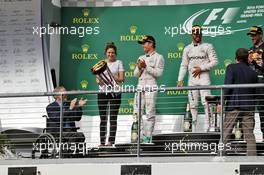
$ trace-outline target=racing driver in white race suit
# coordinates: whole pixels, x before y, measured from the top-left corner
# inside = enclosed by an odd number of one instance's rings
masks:
[[[198,25],[194,25],[192,28],[192,43],[185,47],[183,51],[182,62],[180,66],[180,69],[178,77],[178,81],[177,86],[183,86],[183,80],[188,69],[189,73],[188,86],[197,86],[210,85],[211,83],[210,78],[209,71],[218,64],[217,56],[212,44],[202,42],[202,28]],[[202,103],[204,108],[205,116],[205,124],[209,125],[209,118],[208,105],[205,99],[205,97],[211,94],[209,90],[189,90],[188,95],[192,117],[193,128],[193,132],[195,132],[197,128],[197,124],[199,95],[200,94]]]

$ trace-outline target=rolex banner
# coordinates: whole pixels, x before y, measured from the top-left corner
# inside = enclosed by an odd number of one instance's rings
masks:
[[[192,24],[198,24],[203,26],[203,41],[212,43],[217,53],[219,63],[217,67],[210,71],[212,81],[212,85],[216,85],[223,84],[226,66],[233,62],[236,49],[240,47],[250,48],[251,44],[251,40],[246,34],[250,26],[256,25],[261,26],[264,20],[264,6],[262,0],[253,0],[251,1],[241,1],[218,3],[186,5],[164,6],[132,7],[100,7],[90,8],[66,7],[62,8],[62,28],[61,26],[62,37],[60,84],[65,86],[68,90],[98,90],[99,88],[95,81],[95,76],[91,73],[90,68],[100,60],[105,58],[104,49],[107,42],[112,41],[115,43],[118,49],[118,59],[123,61],[125,68],[125,81],[124,85],[137,85],[137,78],[133,77],[133,70],[135,69],[137,58],[144,54],[142,47],[136,42],[146,35],[151,35],[155,37],[157,45],[157,52],[163,55],[165,60],[165,67],[163,75],[158,81],[160,86],[167,87],[175,87],[176,85],[184,47],[191,42],[190,32]],[[178,114],[184,111],[187,91],[177,91],[173,92],[159,93],[157,104],[157,113],[166,115],[173,114]],[[134,94],[122,94],[122,104],[119,114],[131,114],[133,109],[133,100]],[[98,115],[96,96],[89,96],[89,105],[86,115]],[[183,85],[187,86],[187,74]],[[214,94],[220,93],[213,91]]]

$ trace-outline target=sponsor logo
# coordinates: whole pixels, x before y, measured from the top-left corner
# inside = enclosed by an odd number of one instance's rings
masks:
[[[176,51],[172,51],[168,52],[167,56],[169,60],[170,59],[181,59],[182,57],[182,52],[184,48],[185,44],[181,42],[177,44],[177,46]]]
[[[188,95],[188,91],[186,90],[178,90],[176,91],[168,91],[165,93],[169,96],[175,96],[184,95]],[[177,82],[175,84],[177,87]]]
[[[88,85],[88,81],[84,80],[83,79],[80,83],[82,89],[87,89]]]
[[[134,104],[134,98],[130,98],[129,100],[128,98],[128,102],[129,106],[133,106]]]
[[[83,14],[84,17],[88,17],[90,13],[90,10],[88,9],[84,9],[82,10]]]
[[[88,9],[86,8],[82,10],[82,15],[84,16],[80,17],[75,17],[72,19],[72,23],[75,24],[98,24],[100,23],[100,19],[97,17],[90,17],[91,11]]]
[[[83,44],[81,47],[82,53],[72,53],[71,59],[72,58],[74,60],[97,60],[98,58],[98,54],[94,53],[92,53],[88,52],[90,51],[90,46],[87,44]]]
[[[130,32],[131,34],[135,34],[137,31],[137,26],[131,26],[130,28]]]
[[[233,63],[232,62],[230,59],[226,59],[224,62],[225,68],[229,65]]]
[[[179,26],[165,26],[165,35],[169,35],[172,37],[179,35],[191,34],[192,26],[195,24],[199,24],[202,26],[202,30],[203,36],[215,37],[218,36],[229,35],[238,32],[246,30],[248,30],[248,27],[244,28],[235,28],[230,26],[230,25],[234,20],[236,16],[237,16],[240,9],[239,7],[230,7],[228,8],[224,8],[204,9],[200,10],[193,14],[185,20],[183,24],[179,24]],[[239,16],[242,17],[242,15]]]
[[[138,34],[137,35],[138,29],[138,27],[134,25],[133,25],[131,26],[130,26],[129,30],[130,34],[121,35],[120,37],[120,41],[122,42],[137,41],[142,40],[145,36],[146,35]]]
[[[217,76],[221,76],[225,75],[227,66],[233,62],[229,59],[225,59],[224,63],[224,67],[220,68],[214,70],[214,74]]]
[[[85,44],[81,46],[82,48],[83,53],[87,53],[89,51],[89,47],[91,47],[87,44]]]
[[[124,105],[127,107],[120,107],[119,109],[119,113],[122,114],[132,114],[133,112],[134,98],[130,98],[127,100],[127,104]]]
[[[125,72],[125,77],[133,77],[134,71],[134,70],[136,67],[136,63],[134,62],[130,62],[129,65],[129,70]]]

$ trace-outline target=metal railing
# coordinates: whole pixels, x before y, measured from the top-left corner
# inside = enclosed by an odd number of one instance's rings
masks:
[[[102,121],[98,121],[99,117],[95,119],[86,115],[92,116],[94,112],[98,112],[96,95],[106,93],[98,91],[70,91],[58,93],[48,92],[0,94],[0,103],[4,106],[0,111],[0,118],[2,126],[0,142],[2,154],[8,152],[7,150],[14,150],[9,152],[9,159],[12,152],[15,158],[19,157],[18,151],[24,157],[32,158],[32,144],[39,142],[44,142],[49,139],[60,146],[64,143],[65,142],[64,131],[65,118],[64,114],[65,110],[63,105],[60,105],[59,114],[59,132],[57,136],[52,135],[46,131],[42,132],[50,121],[41,116],[46,115],[49,117],[43,109],[43,105],[47,106],[50,102],[48,98],[54,96],[60,96],[62,100],[64,95],[73,96],[81,96],[89,100],[82,110],[83,114],[82,120],[85,119],[80,127],[85,136],[85,150],[88,154],[83,157],[112,156],[166,156],[189,155],[196,155],[197,150],[188,150],[188,145],[192,149],[193,147],[201,147],[201,143],[206,148],[214,146],[213,150],[206,151],[198,150],[197,154],[204,155],[222,156],[227,155],[224,149],[219,149],[219,145],[224,145],[224,118],[225,114],[224,89],[264,88],[264,84],[241,84],[239,85],[225,85],[207,86],[185,87],[173,87],[161,89],[157,89],[158,95],[155,109],[157,113],[154,132],[152,137],[156,144],[141,144],[142,140],[141,121],[144,117],[141,96],[146,92],[137,89],[120,91],[124,96],[122,98],[123,105],[132,109],[135,102],[131,96],[138,94],[138,111],[137,115],[138,125],[138,137],[136,143],[130,143],[132,119],[133,114],[131,109],[128,114],[119,114],[119,118],[112,123],[118,122],[116,140],[114,146],[100,146],[100,137],[99,126]],[[220,105],[219,122],[220,132],[183,132],[183,124],[187,100],[188,102],[187,94],[178,92],[192,90],[212,90],[212,94],[220,96]],[[41,158],[56,158],[73,157],[66,154],[74,154],[71,152],[65,152],[59,147],[56,151],[48,153],[44,150],[38,154],[46,154]],[[232,144],[240,151],[235,150],[231,155],[245,151],[243,138],[240,140],[233,140]],[[19,103],[15,100],[24,98],[28,99],[41,98],[47,98],[44,102],[40,100],[30,102],[25,108],[23,101]],[[26,123],[22,120],[32,121],[32,125],[37,124],[38,130],[31,130],[30,127],[22,127]],[[200,104],[198,109],[199,113],[198,118],[204,115],[203,107]],[[22,154],[26,149],[30,155],[26,156]],[[176,91],[175,95],[162,95],[162,93],[169,94]],[[179,144],[185,145],[185,148],[180,148]],[[263,145],[260,145],[259,152],[264,152],[261,149]],[[262,99],[257,97],[256,102],[260,101]],[[9,104],[7,99],[13,99]],[[78,147],[76,151],[84,150]],[[199,144],[192,147],[190,144]],[[31,109],[37,109],[33,113]],[[16,117],[16,113],[22,116]],[[255,107],[260,106],[257,102]],[[24,109],[19,112],[18,108]],[[258,130],[256,134],[261,135]],[[36,103],[42,104],[39,107]],[[109,127],[109,124],[102,127]],[[250,96],[256,94],[246,94]],[[127,105],[123,103],[129,101]],[[162,123],[158,124],[159,119]],[[34,115],[25,115],[29,113]],[[115,93],[111,91],[107,93]],[[256,113],[257,111],[249,111]],[[259,96],[264,94],[258,94]]]

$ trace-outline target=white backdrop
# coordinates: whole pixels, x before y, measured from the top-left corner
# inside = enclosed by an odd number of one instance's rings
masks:
[[[43,92],[47,92],[47,84],[44,63],[42,44],[42,38],[37,35],[33,35],[33,27],[41,27],[41,0],[28,0],[26,1],[16,0],[14,1],[1,1],[0,14],[0,62],[1,69],[0,70],[0,93],[4,94],[7,93]],[[18,129],[25,128],[43,128],[45,125],[45,120],[41,116],[46,113],[45,108],[49,102],[47,97],[31,97],[29,98],[0,98],[0,118],[3,129],[8,128]]]

